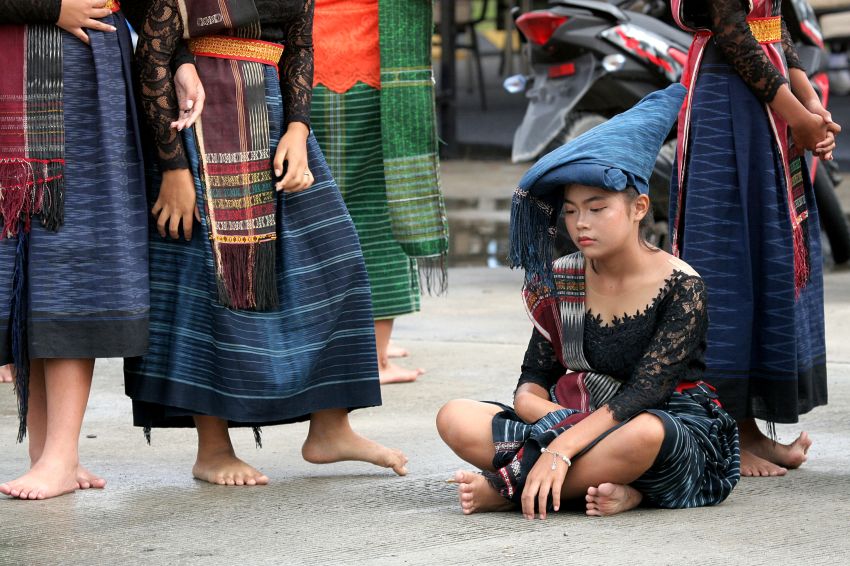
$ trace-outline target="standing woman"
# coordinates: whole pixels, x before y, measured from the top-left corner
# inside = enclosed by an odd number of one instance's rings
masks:
[[[317,136],[357,229],[371,285],[378,360],[381,383],[413,382],[423,370],[405,368],[389,358],[407,354],[390,343],[395,318],[420,310],[420,271],[427,290],[440,292],[445,286],[445,260],[448,249],[447,221],[439,183],[433,74],[431,64],[432,0],[316,0],[316,67],[311,119]]]
[[[671,196],[673,250],[702,274],[711,295],[706,380],[716,386],[725,408],[738,420],[741,434],[741,471],[744,476],[777,476],[804,463],[811,441],[804,432],[790,445],[776,443],[772,423],[796,423],[799,415],[827,402],[821,255],[818,216],[802,150],[812,150],[823,159],[831,159],[835,135],[840,129],[820,102],[800,64],[781,18],[780,0],[752,0],[747,11],[739,0],[674,0],[672,13],[681,27],[696,32],[685,80],[689,92],[679,118],[678,169]],[[754,419],[768,420],[772,438],[763,435]]]
[[[152,308],[151,346],[146,356],[126,361],[126,391],[134,400],[134,423],[143,427],[195,426],[198,433],[198,451],[193,473],[197,479],[224,485],[266,484],[269,478],[235,456],[228,429],[232,426],[253,426],[258,444],[260,426],[310,419],[311,426],[301,454],[314,464],[359,459],[405,474],[406,457],[356,434],[349,425],[348,410],[380,404],[368,281],[353,225],[309,127],[312,68],[312,0],[154,0],[139,28],[138,58],[144,109],[156,137],[162,179],[150,183],[150,202],[156,223],[150,239]],[[175,49],[185,37],[207,96],[202,117],[181,137],[172,124],[179,116],[170,65]]]
[[[84,469],[79,462],[78,439],[89,394],[95,357],[139,356],[146,350],[149,312],[146,209],[140,146],[130,76],[132,48],[125,20],[113,0],[5,0],[0,3],[0,49],[5,59],[0,81],[0,212],[3,228],[0,255],[0,364],[14,362],[20,417],[19,440],[29,435],[30,470],[19,478],[0,485],[1,493],[23,499],[43,499],[90,487],[104,487],[105,481]]]

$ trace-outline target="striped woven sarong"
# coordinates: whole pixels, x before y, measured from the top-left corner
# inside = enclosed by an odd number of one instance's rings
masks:
[[[375,319],[389,319],[419,310],[420,293],[416,259],[409,256],[395,236],[389,208],[388,181],[383,149],[383,122],[378,27],[378,5],[372,0],[317,0],[314,33],[315,57],[315,73],[311,119],[312,126],[342,193],[357,230],[371,285]]]
[[[90,46],[65,31],[60,33],[62,98],[61,120],[64,139],[64,183],[63,222],[58,232],[34,222],[29,234],[19,234],[18,239],[0,239],[0,364],[12,362],[17,366],[16,384],[20,397],[21,433],[24,429],[28,387],[24,368],[30,358],[97,358],[137,356],[146,351],[148,334],[148,282],[147,227],[149,212],[145,199],[140,139],[132,90],[130,34],[120,11],[102,19],[117,28],[117,32],[88,31]],[[4,75],[16,72],[11,65],[2,67]],[[51,81],[45,76],[45,88]]]
[[[192,415],[200,414],[221,417],[235,426],[258,426],[303,420],[318,409],[370,407],[381,404],[369,286],[356,233],[339,192],[315,139],[310,135],[307,148],[310,169],[316,180],[310,188],[298,193],[276,193],[275,283],[280,300],[278,307],[262,312],[224,308],[216,299],[215,264],[209,241],[209,220],[203,217],[191,242],[163,240],[151,229],[151,322],[150,347],[146,356],[125,361],[126,392],[134,401],[134,424],[144,427],[193,426]],[[284,129],[283,105],[276,68],[264,67],[264,84],[269,120],[270,149],[273,154]],[[184,139],[194,178],[198,205],[204,204],[204,188],[200,180],[200,159],[192,130],[185,130]],[[155,180],[148,185],[155,191],[159,184]],[[158,195],[153,192],[148,199],[153,203]]]
[[[416,262],[407,255],[393,236],[389,213],[382,155],[379,150],[381,139],[380,91],[362,83],[358,83],[344,93],[336,93],[323,86],[314,87],[311,119],[313,128],[344,198],[357,230],[370,281],[375,319],[388,319],[419,310],[420,296]]]

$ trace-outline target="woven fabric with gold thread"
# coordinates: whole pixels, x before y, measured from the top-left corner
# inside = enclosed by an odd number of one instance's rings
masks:
[[[775,16],[773,17],[747,18],[748,25],[755,39],[760,43],[773,43],[781,41],[782,37],[781,16]]]
[[[275,254],[277,198],[273,185],[269,136],[269,121],[266,103],[264,64],[277,67],[283,48],[279,45],[258,40],[260,30],[254,2],[226,0],[179,0],[185,29],[190,33],[189,47],[196,57],[196,68],[208,94],[203,115],[196,123],[195,130],[200,158],[200,174],[205,196],[205,210],[215,265],[219,299],[225,306],[238,309],[267,310],[277,306],[278,298],[275,274]]]

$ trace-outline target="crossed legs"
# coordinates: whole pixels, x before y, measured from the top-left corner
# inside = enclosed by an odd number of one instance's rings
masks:
[[[610,515],[628,510],[638,505],[643,496],[628,485],[637,479],[652,466],[663,442],[664,432],[660,419],[650,414],[641,414],[606,437],[571,466],[562,489],[562,500],[585,498],[587,515]],[[493,471],[492,459],[495,454],[491,426],[492,417],[502,409],[494,405],[467,400],[454,400],[445,405],[437,415],[437,428],[442,438],[459,457],[483,470]],[[499,510],[510,506],[480,474],[458,471],[453,479],[459,484],[459,497],[464,514]]]

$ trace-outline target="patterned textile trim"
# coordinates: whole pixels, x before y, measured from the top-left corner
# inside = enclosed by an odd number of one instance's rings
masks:
[[[553,388],[552,400],[564,406],[579,407],[584,411],[593,411],[605,404],[618,393],[622,384],[611,376],[594,372],[584,355],[583,344],[585,313],[585,257],[579,252],[557,259],[552,268],[552,287],[538,279],[526,285],[522,292],[528,315],[536,326],[553,345],[563,365],[576,373],[568,374],[570,379],[563,378],[558,382],[564,382],[562,387]]]
[[[55,231],[62,226],[64,214],[64,161],[65,148],[63,100],[63,61],[61,31],[56,25],[31,25],[27,26],[3,26],[0,35],[0,50],[6,58],[5,70],[0,76],[0,213],[3,225],[0,237],[16,237],[20,230],[29,232],[32,216],[39,216],[41,224],[48,230]]]
[[[265,95],[264,64],[277,68],[282,50],[281,46],[256,39],[259,35],[258,17],[253,2],[232,3],[215,0],[179,1],[185,29],[190,33],[190,49],[195,53],[197,70],[208,91],[217,95],[209,98],[204,113],[195,126],[198,149],[201,156],[201,177],[204,187],[205,207],[214,259],[219,300],[229,308],[264,311],[275,308],[279,301],[275,278],[276,198],[270,166],[269,121]],[[219,36],[219,32],[238,33],[240,37]]]
[[[213,57],[245,61],[252,61],[277,67],[284,49],[280,44],[258,40],[244,39],[217,35],[191,39],[188,44],[190,50],[195,56]]]
[[[378,35],[379,17],[379,3],[374,0],[315,0],[315,12],[318,16],[314,20],[313,38],[314,56],[314,69],[313,86],[322,85],[333,92],[340,94],[347,92],[359,82],[376,89],[381,89],[381,58]]]
[[[379,34],[381,61],[381,106],[384,165],[388,203],[393,235],[407,255],[416,259],[428,291],[443,292],[447,285],[446,259],[448,251],[448,223],[439,181],[433,74],[431,64],[432,6],[430,2],[411,2],[407,0],[379,0]]]
[[[776,16],[774,17],[748,17],[747,21],[749,28],[756,40],[760,43],[773,43],[781,41],[781,17]]]

